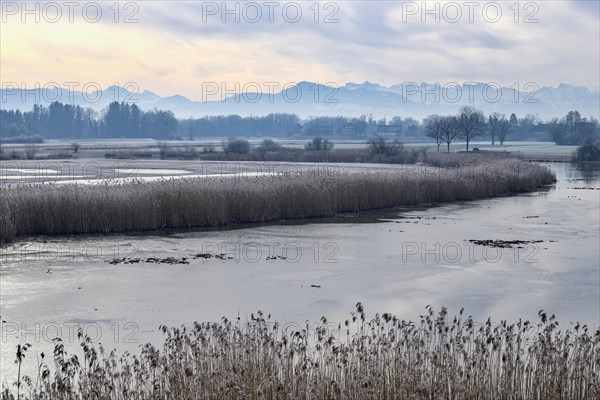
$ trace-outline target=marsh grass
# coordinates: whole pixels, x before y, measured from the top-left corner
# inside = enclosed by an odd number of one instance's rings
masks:
[[[541,310],[539,323],[526,321],[477,324],[471,317],[464,317],[462,311],[452,319],[444,307],[436,314],[430,306],[418,322],[406,321],[387,313],[367,319],[362,303],[358,303],[350,319],[339,325],[329,324],[324,316],[317,325],[283,327],[260,312],[246,323],[223,318],[221,323],[195,323],[190,327],[172,328],[160,327],[165,336],[162,349],[146,343],[139,354],[109,352],[80,333],[83,360],[68,353],[62,341],[56,340],[54,352],[54,373],[42,362],[38,367],[38,378],[24,377],[13,385],[27,399],[353,399],[481,399],[554,399],[581,400],[597,399],[600,394],[600,329],[593,333],[580,324],[563,329],[553,315],[549,317]],[[14,399],[10,388],[4,388],[2,400]]]
[[[254,177],[248,176],[164,180],[152,182],[129,181],[118,184],[88,185],[37,185],[0,187],[0,242],[10,242],[20,237],[39,235],[100,234],[200,227],[211,227],[242,223],[257,223],[277,220],[328,216],[341,213],[408,205],[469,200],[529,191],[554,181],[554,177],[547,168],[516,160],[507,159],[455,168],[441,169],[404,170],[396,172],[355,173],[316,169],[303,172]]]
[[[485,151],[466,153],[462,152],[456,153],[449,153],[430,151],[425,147],[420,148],[416,147],[404,148],[399,144],[389,143],[385,144],[372,145],[368,148],[344,149],[335,149],[326,151],[312,150],[284,147],[274,147],[268,148],[260,147],[253,149],[246,153],[220,152],[202,153],[200,158],[204,161],[267,161],[271,162],[358,163],[407,164],[422,163],[433,166],[444,167],[456,167],[470,163],[478,163],[510,158],[522,158],[510,152],[504,151]]]

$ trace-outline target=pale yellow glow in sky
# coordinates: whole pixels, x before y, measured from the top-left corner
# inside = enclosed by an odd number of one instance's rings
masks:
[[[129,82],[137,84],[141,91],[148,89],[162,96],[181,94],[195,100],[201,100],[204,84],[208,82],[224,83],[227,90],[234,90],[237,81],[242,86],[250,82],[256,82],[265,87],[263,82],[278,82],[284,83],[310,79],[321,82],[328,82],[333,73],[326,64],[306,64],[290,62],[275,52],[268,46],[256,40],[243,42],[243,39],[215,38],[187,38],[163,31],[144,29],[139,25],[109,24],[80,22],[51,24],[46,22],[25,24],[10,20],[3,24],[0,41],[2,57],[0,64],[3,83],[12,82],[31,88],[55,82],[61,87],[67,82],[77,82],[81,87],[90,82],[98,83],[103,89],[116,83],[121,86]],[[265,43],[274,43],[271,38]]]

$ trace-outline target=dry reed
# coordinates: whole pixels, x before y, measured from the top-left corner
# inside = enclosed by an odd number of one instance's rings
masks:
[[[0,187],[0,242],[11,242],[17,238],[38,235],[102,234],[168,229],[223,226],[230,224],[263,222],[276,220],[327,216],[340,213],[400,206],[476,199],[529,191],[554,181],[554,177],[547,168],[516,160],[507,160],[449,169],[394,172],[355,173],[320,170],[255,177],[175,179],[152,182],[130,181],[118,184],[92,185],[37,185]]]
[[[68,353],[60,339],[55,343],[53,373],[45,363],[40,363],[38,380],[24,377],[19,381],[21,394],[28,399],[216,399],[414,399],[490,399],[545,399],[590,400],[600,397],[600,330],[588,334],[588,327],[578,325],[563,330],[553,315],[549,317],[540,310],[540,323],[526,321],[476,324],[471,317],[463,317],[463,312],[451,319],[444,307],[437,315],[430,306],[419,322],[406,321],[387,313],[367,319],[362,304],[358,303],[351,319],[333,327],[323,317],[318,325],[285,329],[260,312],[246,323],[224,319],[221,323],[195,323],[189,328],[160,328],[165,335],[162,349],[149,344],[143,346],[140,354],[108,352],[88,338],[81,336],[82,360]],[[7,387],[0,397],[5,400],[16,398]]]

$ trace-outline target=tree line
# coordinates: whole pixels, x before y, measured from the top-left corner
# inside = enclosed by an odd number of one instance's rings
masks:
[[[45,139],[53,139],[66,138],[70,139],[87,138],[117,137],[148,138],[163,138],[171,136],[177,132],[178,121],[171,111],[154,110],[144,111],[134,104],[121,103],[115,102],[111,103],[104,112],[98,113],[90,108],[83,108],[77,105],[65,104],[55,102],[46,107],[36,104],[31,111],[25,112],[18,110],[0,110],[0,136],[4,138],[25,137],[35,135]]]
[[[196,119],[192,118],[179,121],[177,133],[179,138],[192,140],[199,137],[255,136],[290,136],[300,131],[302,127],[300,117],[294,114],[280,113],[272,113],[265,116],[257,116],[243,117],[238,115],[218,116],[208,116]]]
[[[471,106],[462,106],[457,115],[449,115],[445,116],[433,115],[426,118],[425,123],[425,135],[435,141],[439,152],[441,144],[446,144],[447,152],[450,152],[450,145],[456,139],[462,139],[466,144],[466,149],[468,152],[470,142],[474,139],[487,133],[491,136],[492,146],[498,140],[502,146],[514,124],[514,118],[508,119],[505,114],[494,113],[486,119],[482,111],[480,111]]]
[[[120,138],[151,138],[163,140],[174,139],[187,140],[205,137],[253,136],[288,137],[370,137],[378,134],[395,135],[398,140],[408,136],[412,138],[423,134],[435,141],[438,147],[445,146],[447,150],[455,140],[465,140],[467,149],[474,138],[490,138],[492,144],[503,143],[509,137],[513,140],[551,140],[558,144],[581,144],[589,138],[598,138],[598,119],[582,117],[578,111],[571,111],[563,117],[544,122],[535,115],[529,114],[519,119],[514,113],[509,117],[504,114],[494,113],[486,117],[481,111],[469,106],[462,107],[456,115],[431,115],[420,122],[408,117],[402,118],[398,116],[376,120],[370,115],[363,115],[357,118],[337,116],[312,117],[302,120],[298,115],[289,113],[273,113],[263,116],[242,117],[238,115],[216,116],[178,120],[171,111],[141,109],[135,104],[113,102],[101,112],[79,106],[55,102],[47,106],[35,105],[31,111],[9,110],[0,110],[0,140],[37,136],[41,139]],[[395,128],[386,130],[386,126]]]
[[[533,131],[533,127],[545,129],[535,129],[546,134],[545,140],[549,138],[557,145],[563,144],[578,145],[590,140],[595,141],[599,140],[600,134],[598,120],[592,117],[589,119],[582,117],[578,111],[571,111],[564,117],[560,119],[556,118],[546,123],[540,121],[532,122],[536,117],[530,116],[523,120],[519,121],[514,113],[509,118],[504,114],[494,112],[486,118],[482,112],[471,106],[463,106],[456,115],[431,115],[424,120],[424,134],[429,138],[435,141],[439,152],[440,146],[445,145],[447,152],[450,152],[450,144],[457,139],[465,142],[467,152],[471,142],[476,138],[484,135],[490,138],[493,146],[497,141],[502,145],[510,134],[514,134],[518,138],[520,133],[521,139],[523,130]]]

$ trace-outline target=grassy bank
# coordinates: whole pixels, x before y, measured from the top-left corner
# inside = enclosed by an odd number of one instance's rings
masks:
[[[184,228],[224,226],[230,224],[328,216],[337,213],[376,209],[397,206],[476,199],[529,191],[555,180],[549,169],[521,161],[508,159],[487,163],[430,171],[418,171],[359,173],[332,172],[324,169],[298,173],[253,177],[166,180],[154,182],[133,181],[114,185],[49,185],[0,187],[0,242],[10,242],[20,237],[40,235],[100,234]]]
[[[461,313],[451,319],[444,307],[437,315],[430,307],[418,322],[406,321],[386,313],[367,320],[362,304],[358,303],[356,312],[343,324],[328,324],[324,317],[317,325],[282,327],[260,313],[247,323],[223,319],[222,323],[194,323],[191,328],[171,329],[161,327],[165,337],[162,349],[146,344],[137,355],[108,352],[87,338],[81,336],[83,360],[68,353],[62,342],[56,342],[53,359],[54,373],[42,361],[37,379],[20,377],[19,393],[30,399],[216,399],[442,399],[591,399],[600,397],[600,330],[593,333],[578,324],[562,330],[555,318],[539,311],[540,323],[521,321],[511,324],[504,321],[497,325],[489,321],[480,325]],[[15,399],[18,384],[2,391],[1,400]],[[24,359],[17,357],[17,369]]]

